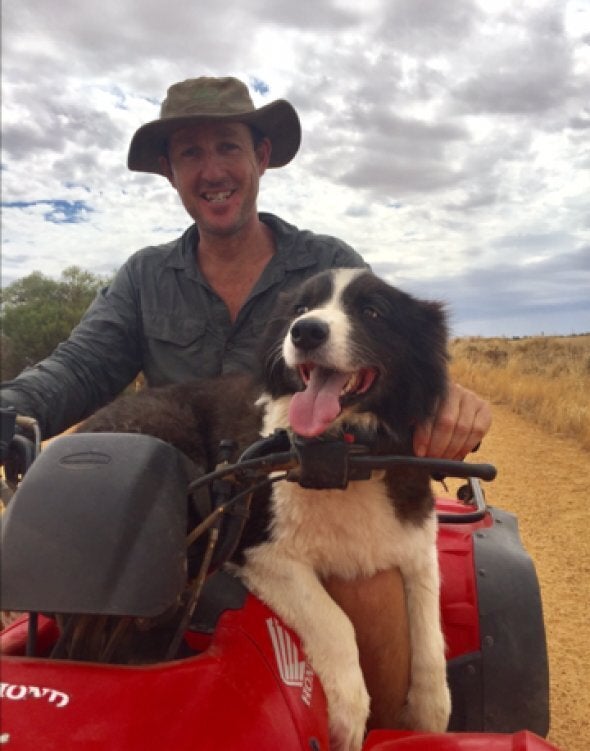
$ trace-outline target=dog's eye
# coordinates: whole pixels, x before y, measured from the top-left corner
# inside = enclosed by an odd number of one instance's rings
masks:
[[[306,305],[303,304],[299,304],[294,307],[294,313],[299,316],[300,315],[307,313],[309,309]]]
[[[381,317],[377,309],[371,306],[365,306],[363,309],[363,315],[373,320],[379,319]]]

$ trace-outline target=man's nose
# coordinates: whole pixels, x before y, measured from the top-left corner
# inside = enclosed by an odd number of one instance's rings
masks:
[[[210,181],[214,181],[225,174],[225,170],[223,156],[212,150],[206,152],[203,156],[201,163],[201,177]]]

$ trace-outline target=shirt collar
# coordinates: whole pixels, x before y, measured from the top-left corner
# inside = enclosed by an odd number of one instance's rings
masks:
[[[315,263],[317,259],[307,244],[301,242],[302,233],[295,226],[288,223],[273,214],[266,212],[261,212],[258,217],[272,230],[276,243],[276,253],[270,265],[276,269],[291,270],[309,267]],[[196,261],[194,250],[198,243],[199,235],[197,226],[193,223],[172,246],[165,264],[170,267],[185,270],[187,277],[204,282]]]

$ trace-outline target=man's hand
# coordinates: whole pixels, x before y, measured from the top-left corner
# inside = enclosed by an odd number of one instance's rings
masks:
[[[440,404],[437,413],[432,421],[417,426],[414,435],[414,451],[417,456],[427,456],[446,459],[461,460],[478,445],[491,426],[492,418],[490,405],[473,392],[453,382],[450,386],[446,400]]]

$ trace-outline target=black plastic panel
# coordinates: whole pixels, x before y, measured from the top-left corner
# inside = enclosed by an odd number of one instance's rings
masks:
[[[484,712],[483,701],[483,678],[481,658],[480,652],[457,657],[447,662],[447,675],[452,701],[452,710],[448,729],[455,732],[466,731],[482,731],[484,722],[483,717]]]
[[[483,730],[491,732],[514,732],[527,728],[544,737],[549,730],[549,677],[546,641],[540,590],[533,563],[520,541],[516,518],[508,513],[495,508],[490,510],[494,519],[494,526],[474,534],[474,555],[478,587],[478,600],[480,620],[483,684]]]
[[[185,583],[186,575],[185,541],[187,522],[187,493],[189,463],[185,456],[169,445],[153,437],[136,434],[110,434],[90,433],[66,436],[56,439],[44,450],[26,475],[2,519],[2,607],[9,610],[60,613],[96,613],[150,617],[160,614],[175,602]]]

